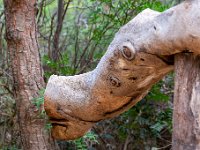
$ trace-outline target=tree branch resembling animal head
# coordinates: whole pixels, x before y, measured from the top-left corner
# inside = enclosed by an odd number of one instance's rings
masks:
[[[52,130],[52,134],[56,139],[69,140],[83,136],[95,123],[105,119],[111,118],[118,115],[132,107],[146,95],[151,87],[168,73],[173,70],[173,54],[180,53],[187,49],[192,52],[199,54],[200,46],[200,38],[199,21],[193,21],[198,17],[200,17],[199,9],[200,5],[198,1],[185,2],[162,13],[155,12],[149,9],[143,11],[127,24],[121,28],[115,36],[107,51],[97,66],[93,71],[84,74],[72,76],[60,76],[52,75],[48,82],[45,93],[45,109],[53,126]]]

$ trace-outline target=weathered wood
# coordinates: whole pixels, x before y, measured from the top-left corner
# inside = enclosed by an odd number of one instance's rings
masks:
[[[173,122],[173,150],[200,150],[200,56],[196,56],[193,54],[186,53],[188,54],[177,54],[175,58],[175,90],[174,101]]]
[[[154,84],[173,69],[173,55],[184,51],[188,49],[196,54],[200,54],[200,32],[199,27],[200,19],[200,4],[199,0],[184,1],[185,2],[162,13],[146,9],[125,25],[121,27],[96,68],[92,71],[87,73],[75,76],[59,76],[53,75],[49,79],[45,93],[45,109],[53,124],[52,135],[56,138],[66,140],[78,138],[90,129],[93,124],[104,119],[111,118],[125,111],[133,106],[144,97],[152,86]]]

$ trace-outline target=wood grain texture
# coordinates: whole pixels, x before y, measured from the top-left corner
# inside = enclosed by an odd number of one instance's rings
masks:
[[[187,53],[189,54],[177,54],[175,58],[175,89],[174,102],[173,123],[173,150],[199,150],[200,148],[200,56],[197,56],[193,54]]]

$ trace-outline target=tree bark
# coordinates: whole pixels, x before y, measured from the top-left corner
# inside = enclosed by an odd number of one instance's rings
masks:
[[[200,12],[199,10],[200,4],[199,0],[190,0],[192,1],[187,1],[162,13],[146,9],[125,25],[121,27],[96,68],[92,71],[84,74],[66,77],[67,76],[50,76],[45,93],[45,109],[53,124],[52,133],[55,138],[68,140],[77,138],[83,135],[91,128],[93,124],[104,119],[111,118],[125,111],[133,106],[145,96],[153,85],[169,72],[173,70],[173,55],[186,51],[200,54],[200,35],[199,24]]]
[[[63,21],[64,17],[63,19],[64,7],[64,0],[58,0],[58,4],[57,15],[57,23],[56,30],[54,34],[53,41],[53,47],[51,56],[52,60],[56,62],[58,60],[59,60],[60,51],[59,47],[59,43],[60,35],[62,29]]]
[[[5,13],[6,21],[6,38],[8,47],[8,51],[10,56],[13,75],[14,81],[15,96],[17,111],[18,121],[20,129],[22,146],[23,150],[38,150],[57,149],[53,141],[49,135],[44,129],[45,122],[44,118],[40,118],[39,110],[33,105],[31,101],[38,96],[38,91],[44,87],[44,84],[42,70],[40,64],[39,53],[38,49],[37,36],[35,15],[36,11],[36,0],[4,0]]]
[[[71,1],[72,0],[67,0],[69,1],[67,3],[65,8],[65,1],[63,0],[58,0],[57,18],[57,23],[56,30],[53,37],[53,49],[52,49],[50,58],[52,58],[52,60],[56,62],[57,61],[59,60],[61,54],[59,53],[61,53],[59,45],[60,41],[60,37],[62,29],[64,18],[68,8]]]
[[[176,72],[175,81],[175,90],[174,101],[173,122],[173,149],[176,150],[199,150],[200,148],[200,56],[196,56],[192,54],[178,54],[175,59],[175,74]]]

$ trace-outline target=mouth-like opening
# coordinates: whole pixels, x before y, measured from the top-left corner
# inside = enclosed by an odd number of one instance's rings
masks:
[[[77,120],[70,120],[60,117],[62,118],[49,117],[49,120],[52,125],[51,134],[52,132],[52,137],[58,140],[73,140],[81,137],[82,136],[92,127],[93,123],[90,123]]]
[[[67,119],[59,118],[54,118],[50,117],[49,120],[53,127],[54,126],[58,126],[67,127],[66,122],[68,122],[68,120]]]
[[[168,55],[164,56],[161,56],[155,55],[159,58],[164,62],[169,65],[174,65],[174,56],[176,55],[172,55],[166,56]]]
[[[64,124],[56,123],[52,123],[51,122],[52,126],[57,126],[66,127],[66,128],[68,127]]]

